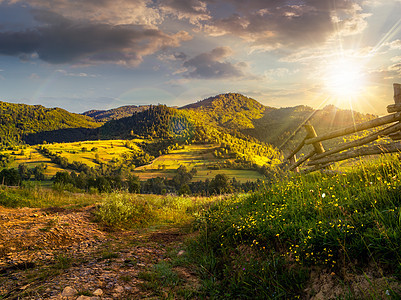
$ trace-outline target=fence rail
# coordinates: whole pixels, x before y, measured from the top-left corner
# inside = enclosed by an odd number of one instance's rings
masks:
[[[401,152],[401,142],[393,142],[381,145],[368,145],[381,137],[388,136],[394,141],[401,140],[401,84],[394,83],[394,104],[387,106],[388,115],[365,122],[337,130],[318,136],[315,131],[314,127],[308,121],[303,126],[306,131],[306,136],[302,141],[290,154],[286,156],[285,161],[289,161],[284,165],[291,171],[299,172],[299,167],[304,164],[311,167],[305,169],[303,172],[308,172],[330,167],[332,163],[352,158],[369,155],[388,153]],[[388,126],[375,132],[371,133],[366,136],[350,142],[346,142],[326,151],[321,142],[327,140],[345,136],[350,134],[375,128],[387,125]],[[305,155],[297,160],[296,155],[300,151],[307,145],[312,145],[313,149],[310,153]]]

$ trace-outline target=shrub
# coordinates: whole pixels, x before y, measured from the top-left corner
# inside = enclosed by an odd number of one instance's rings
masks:
[[[151,221],[154,216],[150,206],[144,199],[125,193],[113,193],[107,195],[103,203],[99,207],[96,214],[99,220],[107,226],[116,227],[135,227],[147,224]]]

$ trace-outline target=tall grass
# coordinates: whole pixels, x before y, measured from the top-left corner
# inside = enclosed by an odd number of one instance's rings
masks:
[[[141,195],[122,192],[107,194],[100,204],[96,213],[99,220],[108,226],[117,228],[120,227],[126,228],[141,227],[148,225],[180,225],[187,224],[194,219],[194,216],[199,215],[200,211],[204,209],[214,198],[203,198],[175,196],[169,195],[165,196],[155,195]]]
[[[94,203],[99,202],[100,196],[98,195],[93,195],[74,193],[64,192],[42,187],[38,185],[28,183],[20,188],[8,187],[0,185],[0,206],[15,208],[22,207],[41,208],[67,206],[65,207],[81,207],[94,204]]]
[[[317,267],[341,277],[345,269],[355,272],[373,267],[381,276],[390,275],[401,281],[401,164],[398,158],[394,156],[363,164],[346,173],[323,174],[317,173],[300,176],[287,177],[257,193],[235,196],[228,200],[218,202],[196,220],[195,224],[200,231],[200,237],[190,245],[190,254],[204,280],[205,294],[221,298],[285,298],[302,297],[310,275],[309,269]],[[391,288],[387,287],[387,293],[396,293]]]

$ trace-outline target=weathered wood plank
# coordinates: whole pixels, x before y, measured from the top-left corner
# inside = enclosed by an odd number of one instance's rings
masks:
[[[291,165],[289,166],[289,170],[292,171],[295,169],[296,169],[303,163],[317,153],[313,150],[313,151],[306,155],[301,158],[297,161]],[[296,171],[299,172],[299,171],[300,170]]]
[[[357,132],[368,129],[387,124],[396,122],[401,120],[401,112],[400,112],[382,117],[369,121],[345,128],[341,129],[313,138],[309,138],[305,140],[305,144],[311,144],[322,141],[338,137]]]
[[[401,150],[401,142],[388,144],[380,145],[376,145],[357,149],[338,154],[336,154],[317,160],[312,160],[308,162],[308,165],[319,165],[328,163],[332,163],[344,160],[361,156],[378,154],[400,152]]]
[[[319,170],[326,168],[329,168],[330,167],[332,163],[326,163],[328,164],[314,166],[303,170],[299,172],[302,174],[305,174]]]
[[[289,160],[300,151],[305,144],[305,138],[297,147],[297,148],[292,151],[285,159],[285,160]]]
[[[321,154],[316,155],[313,159],[320,159],[327,156],[337,153],[341,151],[356,147],[361,146],[376,140],[381,136],[389,135],[391,133],[401,130],[401,123],[397,123],[395,124],[390,126],[384,129],[377,132],[373,133],[366,137],[353,141],[345,143],[335,148],[329,150]]]
[[[313,126],[309,123],[310,124],[305,124],[304,126],[307,132],[307,134],[305,142],[306,144],[306,140],[314,138],[317,138],[317,135],[315,130]],[[314,142],[312,144],[317,154],[320,154],[325,152],[323,145],[322,146],[321,142]]]
[[[395,104],[401,104],[401,84],[395,83],[393,83],[394,93],[394,100]]]
[[[387,108],[388,113],[400,112],[401,110],[401,103],[396,103],[398,104],[388,105]]]

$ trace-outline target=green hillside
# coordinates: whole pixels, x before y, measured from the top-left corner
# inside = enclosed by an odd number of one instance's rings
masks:
[[[282,108],[277,109],[273,108],[266,109],[262,118],[253,120],[254,128],[245,129],[241,132],[252,136],[261,141],[272,144],[279,147],[295,132],[299,130],[298,134],[292,138],[288,144],[284,147],[284,150],[295,148],[305,136],[306,132],[301,127],[308,119],[314,127],[318,135],[321,134],[376,118],[377,116],[370,114],[363,114],[355,111],[339,109],[332,105],[327,106],[322,109],[316,110],[310,107],[301,105],[301,106]],[[331,146],[331,144],[326,143],[327,146]]]
[[[0,102],[0,148],[18,145],[23,141],[25,135],[35,133],[62,129],[77,128],[95,128],[100,126],[101,124],[95,122],[92,118],[72,113],[60,108],[46,108],[40,105],[13,104],[13,103]]]
[[[108,110],[92,110],[82,113],[82,115],[88,116],[98,121],[103,122],[107,122],[107,121],[119,119],[132,116],[133,114],[137,112],[141,112],[148,109],[150,107],[147,105],[143,105],[139,106],[133,105],[126,105],[128,106],[124,106]]]
[[[239,130],[247,128],[254,128],[253,120],[261,118],[266,107],[257,101],[253,99],[237,93],[227,93],[208,98],[193,104],[182,107],[181,109],[191,111],[191,113],[210,123],[227,128]]]

